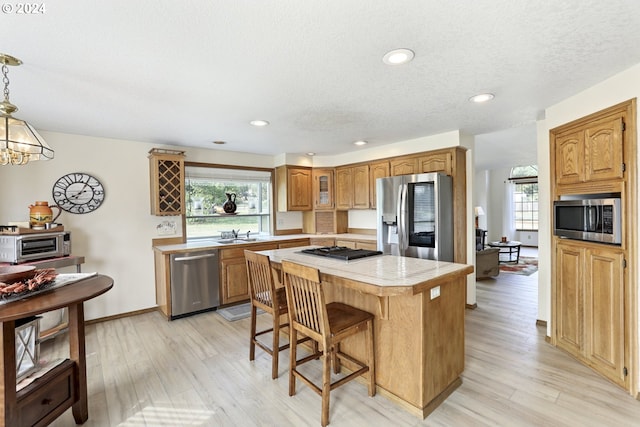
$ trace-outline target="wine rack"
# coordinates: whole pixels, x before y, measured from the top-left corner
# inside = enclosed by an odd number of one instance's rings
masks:
[[[184,180],[184,152],[180,151],[155,148],[149,151],[150,167],[151,199],[151,214],[160,216],[181,215],[185,213]]]

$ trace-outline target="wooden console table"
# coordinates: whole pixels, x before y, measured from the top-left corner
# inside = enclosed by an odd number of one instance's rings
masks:
[[[83,424],[88,418],[87,384],[85,338],[84,302],[108,291],[113,285],[113,279],[103,275],[95,275],[50,291],[0,306],[0,320],[2,327],[2,339],[0,343],[0,369],[2,392],[0,400],[0,427],[46,426],[70,407],[77,424]],[[17,320],[61,308],[67,308],[69,313],[69,336],[70,358],[18,392],[16,392],[16,356],[15,325]]]

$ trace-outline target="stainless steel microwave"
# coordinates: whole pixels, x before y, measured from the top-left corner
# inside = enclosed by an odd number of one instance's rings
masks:
[[[554,229],[554,235],[564,238],[613,244],[622,244],[621,215],[621,201],[620,197],[598,198],[573,196],[570,200],[560,200],[554,202],[554,215],[553,219]]]
[[[54,232],[50,233],[40,233],[16,235],[0,235],[0,262],[10,263],[14,264],[50,258],[62,257],[70,255],[71,249],[70,232]]]

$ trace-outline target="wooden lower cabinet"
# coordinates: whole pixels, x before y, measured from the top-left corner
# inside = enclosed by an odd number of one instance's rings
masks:
[[[220,272],[221,304],[224,305],[244,301],[249,299],[249,294],[248,283],[244,250],[249,249],[253,251],[271,250],[279,248],[277,243],[271,243],[257,245],[245,246],[220,250]]]
[[[327,246],[335,246],[336,242],[334,238],[313,237],[311,238],[310,239],[310,245]]]
[[[556,243],[556,338],[558,347],[562,348],[617,384],[626,388],[625,361],[625,325],[624,282],[624,251],[618,248],[601,245],[586,245],[580,242],[565,242],[561,241]]]
[[[309,245],[309,238],[304,238],[264,244],[255,244],[239,247],[220,250],[220,270],[221,304],[224,305],[246,301],[250,298],[248,285],[248,281],[246,267],[246,261],[244,255],[244,250],[247,249],[254,251],[259,251],[270,250]]]
[[[354,249],[359,249],[376,250],[377,246],[376,242],[369,242],[353,240],[336,240],[335,242],[336,246],[342,246]]]

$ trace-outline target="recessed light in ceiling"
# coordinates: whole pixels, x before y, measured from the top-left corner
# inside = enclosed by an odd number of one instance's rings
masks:
[[[213,141],[213,144],[222,145],[226,144],[226,142],[225,141],[221,141],[217,140],[218,141]]]
[[[251,125],[259,127],[263,127],[269,125],[269,122],[265,120],[252,120],[250,123]]]
[[[469,100],[470,101],[477,103],[481,103],[486,102],[493,99],[495,97],[494,94],[490,93],[482,93],[484,94],[480,94],[470,97]]]
[[[307,152],[306,154],[309,156],[315,156],[316,153],[314,152]]]
[[[369,142],[362,140],[358,140],[360,141],[356,141],[355,140],[354,145],[361,146],[365,145]]]
[[[390,51],[385,54],[383,58],[383,62],[388,65],[399,65],[404,64],[409,62],[413,59],[415,55],[413,51],[405,48],[400,48],[402,49],[397,49]]]

